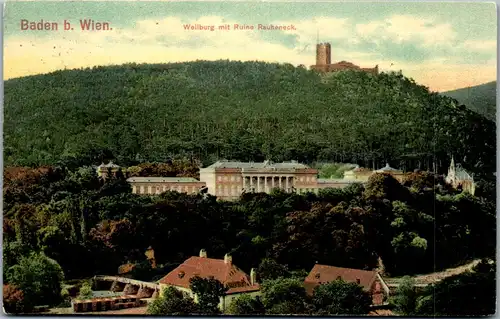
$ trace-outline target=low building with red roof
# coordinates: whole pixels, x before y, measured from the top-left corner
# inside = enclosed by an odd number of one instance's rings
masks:
[[[369,291],[372,295],[372,305],[382,305],[389,294],[389,288],[377,271],[371,271],[356,269],[344,268],[325,265],[316,264],[306,278],[304,284],[306,291],[309,295],[312,295],[314,290],[317,286],[341,279],[347,282],[353,282],[358,284],[363,287],[365,291]]]
[[[171,286],[187,293],[196,300],[197,299],[190,289],[190,279],[197,276],[203,278],[208,278],[212,277],[218,280],[228,288],[225,296],[221,300],[219,306],[223,312],[230,304],[233,299],[238,297],[243,294],[250,294],[254,296],[260,294],[260,287],[256,280],[256,272],[252,268],[250,276],[233,264],[231,256],[226,254],[224,259],[218,259],[208,258],[206,251],[202,249],[199,256],[195,256],[191,257],[169,273],[159,281],[162,293],[165,287]]]

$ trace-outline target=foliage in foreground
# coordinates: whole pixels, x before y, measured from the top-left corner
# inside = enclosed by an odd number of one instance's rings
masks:
[[[227,313],[233,315],[264,315],[266,310],[259,296],[254,297],[248,294],[244,294],[232,300]]]
[[[214,278],[203,278],[196,276],[190,279],[190,288],[195,295],[197,296],[198,300],[197,300],[201,313],[210,315],[219,314],[220,312],[219,306],[220,298],[224,296],[228,288],[224,286],[221,282]]]
[[[159,297],[149,304],[147,312],[151,315],[166,315],[183,316],[191,314],[196,312],[197,306],[192,298],[188,296],[184,293],[172,287],[167,287]]]
[[[496,263],[491,260],[484,260],[471,271],[459,275],[448,277],[437,284],[432,286],[428,286],[418,301],[416,311],[417,315],[430,316],[486,316],[496,314]]]
[[[401,315],[418,316],[485,316],[494,314],[496,311],[496,263],[490,259],[484,259],[470,271],[446,278],[436,284],[427,286],[423,291],[417,291],[414,280],[408,277],[404,278],[393,299],[395,306],[395,312]]]
[[[329,283],[320,285],[314,289],[312,300],[313,310],[315,315],[327,316],[328,315],[360,315],[367,314],[370,310],[370,306],[372,302],[371,294],[368,292],[363,290],[363,287],[355,283],[348,283],[342,280],[336,280]]]
[[[29,255],[20,257],[18,264],[12,266],[6,269],[6,282],[17,287],[22,293],[22,299],[17,292],[16,303],[16,309],[19,307],[18,302],[24,305],[20,308],[30,309],[38,305],[44,305],[53,306],[58,304],[61,300],[62,281],[64,280],[64,275],[62,270],[57,262],[49,258],[42,253],[30,253]]]

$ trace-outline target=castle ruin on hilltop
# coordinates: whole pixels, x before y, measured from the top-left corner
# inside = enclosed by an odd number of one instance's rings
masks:
[[[334,72],[346,70],[355,70],[362,71],[374,74],[378,74],[379,70],[377,65],[373,68],[362,68],[350,62],[345,61],[341,61],[337,63],[331,63],[331,47],[330,43],[320,43],[316,45],[316,64],[311,66],[311,69],[324,73]]]

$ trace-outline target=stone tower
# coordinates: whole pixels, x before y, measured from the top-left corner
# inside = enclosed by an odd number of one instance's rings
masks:
[[[318,43],[316,49],[316,65],[318,66],[323,65],[327,65],[331,64],[331,47],[330,43]]]

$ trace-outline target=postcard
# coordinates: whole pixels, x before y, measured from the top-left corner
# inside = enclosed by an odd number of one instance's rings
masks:
[[[77,1],[8,1],[4,6],[3,271],[3,308],[7,314],[64,315],[161,315],[482,316],[496,313],[496,116],[497,20],[494,2],[323,2]]]

